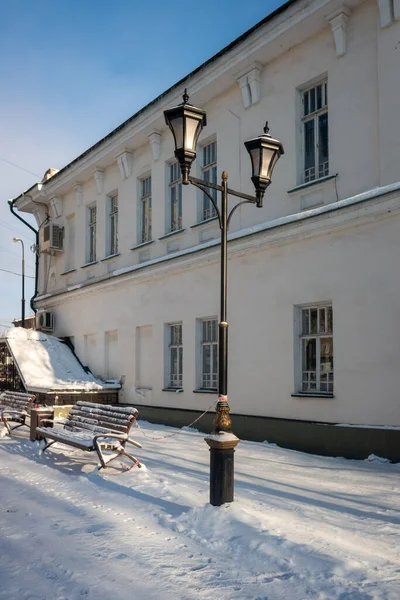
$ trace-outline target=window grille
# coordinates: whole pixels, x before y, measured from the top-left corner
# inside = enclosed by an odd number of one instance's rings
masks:
[[[217,182],[217,142],[213,142],[203,147],[203,160],[202,175],[204,180],[216,184]],[[202,220],[206,220],[215,217],[217,214],[214,206],[209,198],[203,193],[202,206]],[[209,192],[216,203],[217,200],[217,190],[211,189],[210,187]]]
[[[201,387],[205,389],[211,389],[216,390],[218,383],[218,326],[217,319],[211,319],[202,321],[201,355]]]
[[[152,240],[152,206],[151,183],[151,176],[141,180],[141,237],[140,242],[144,243]]]
[[[170,165],[170,181],[169,185],[170,191],[170,216],[169,231],[171,232],[179,230],[182,228],[182,188],[180,166],[177,162]]]
[[[304,183],[329,175],[329,148],[328,125],[328,100],[327,79],[302,92],[303,108],[303,123],[304,157]]]
[[[316,306],[301,309],[301,343],[302,365],[302,377],[301,392],[312,393],[323,393],[332,394],[334,386],[333,353],[333,317],[332,306]]]
[[[183,374],[183,354],[182,331],[182,324],[173,324],[169,326],[169,387],[174,388],[182,388]]]

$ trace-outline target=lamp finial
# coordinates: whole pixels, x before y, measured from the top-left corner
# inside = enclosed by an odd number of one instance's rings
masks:
[[[187,104],[189,99],[189,96],[187,92],[187,88],[185,88],[183,96],[182,96],[184,104]]]
[[[268,135],[269,131],[268,121],[266,121],[263,131],[264,131],[264,133]]]

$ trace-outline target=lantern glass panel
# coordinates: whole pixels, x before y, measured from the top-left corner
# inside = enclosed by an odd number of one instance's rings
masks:
[[[184,144],[184,149],[195,152],[196,150],[196,145],[199,132],[197,132],[199,125],[199,120],[186,115],[186,128]]]
[[[176,149],[183,148],[184,146],[184,129],[183,124],[184,120],[183,116],[180,115],[170,120],[170,126],[174,134],[175,142]]]
[[[260,148],[258,147],[254,147],[250,152],[251,159],[252,163],[253,176],[259,176],[260,162]]]
[[[269,179],[273,169],[273,167],[276,162],[276,158],[277,154],[276,149],[268,148],[264,146],[262,156],[262,162],[260,170],[260,177]]]

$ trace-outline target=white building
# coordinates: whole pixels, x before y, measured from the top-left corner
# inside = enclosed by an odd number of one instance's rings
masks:
[[[101,378],[122,378],[121,402],[136,404],[144,417],[186,425],[216,399],[216,326],[219,308],[219,229],[210,203],[192,186],[182,188],[174,157],[172,136],[165,124],[162,111],[179,103],[187,86],[191,103],[207,111],[208,126],[203,130],[193,175],[219,180],[222,170],[228,170],[230,187],[252,195],[251,166],[243,142],[260,134],[267,119],[273,136],[282,142],[286,152],[277,165],[261,210],[247,204],[234,213],[228,247],[229,392],[234,431],[238,434],[320,452],[363,457],[368,451],[383,452],[399,460],[400,401],[398,396],[400,257],[400,0],[351,0],[345,4],[332,0],[291,0],[54,175],[14,199],[18,210],[35,214],[40,231],[41,246],[37,308],[55,315],[55,335],[70,337],[81,361]],[[370,427],[327,427],[321,423],[361,425]],[[63,229],[63,251],[57,249],[59,228]]]

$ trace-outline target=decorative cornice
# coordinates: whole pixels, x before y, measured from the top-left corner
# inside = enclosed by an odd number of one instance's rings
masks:
[[[52,212],[52,216],[55,218],[62,216],[63,212],[63,201],[61,197],[57,196],[50,198],[50,204]]]
[[[132,172],[132,152],[126,150],[117,156],[117,163],[120,171],[121,179],[128,179]]]
[[[246,109],[255,104],[260,100],[260,81],[262,66],[258,63],[254,63],[244,71],[246,72],[242,72],[236,77],[241,90],[244,108]]]
[[[75,195],[75,202],[78,207],[82,205],[83,199],[83,188],[81,184],[80,183],[76,183],[73,188]]]
[[[100,169],[96,169],[94,172],[94,177],[96,185],[97,192],[98,194],[102,194],[104,190],[104,170]]]
[[[161,133],[155,130],[154,130],[148,136],[154,162],[158,160],[160,156],[161,144]]]
[[[332,14],[328,16],[328,20],[331,26],[332,31],[334,38],[336,50],[336,55],[338,58],[344,56],[347,51],[347,25],[351,12],[346,6],[342,6],[339,10]]]

